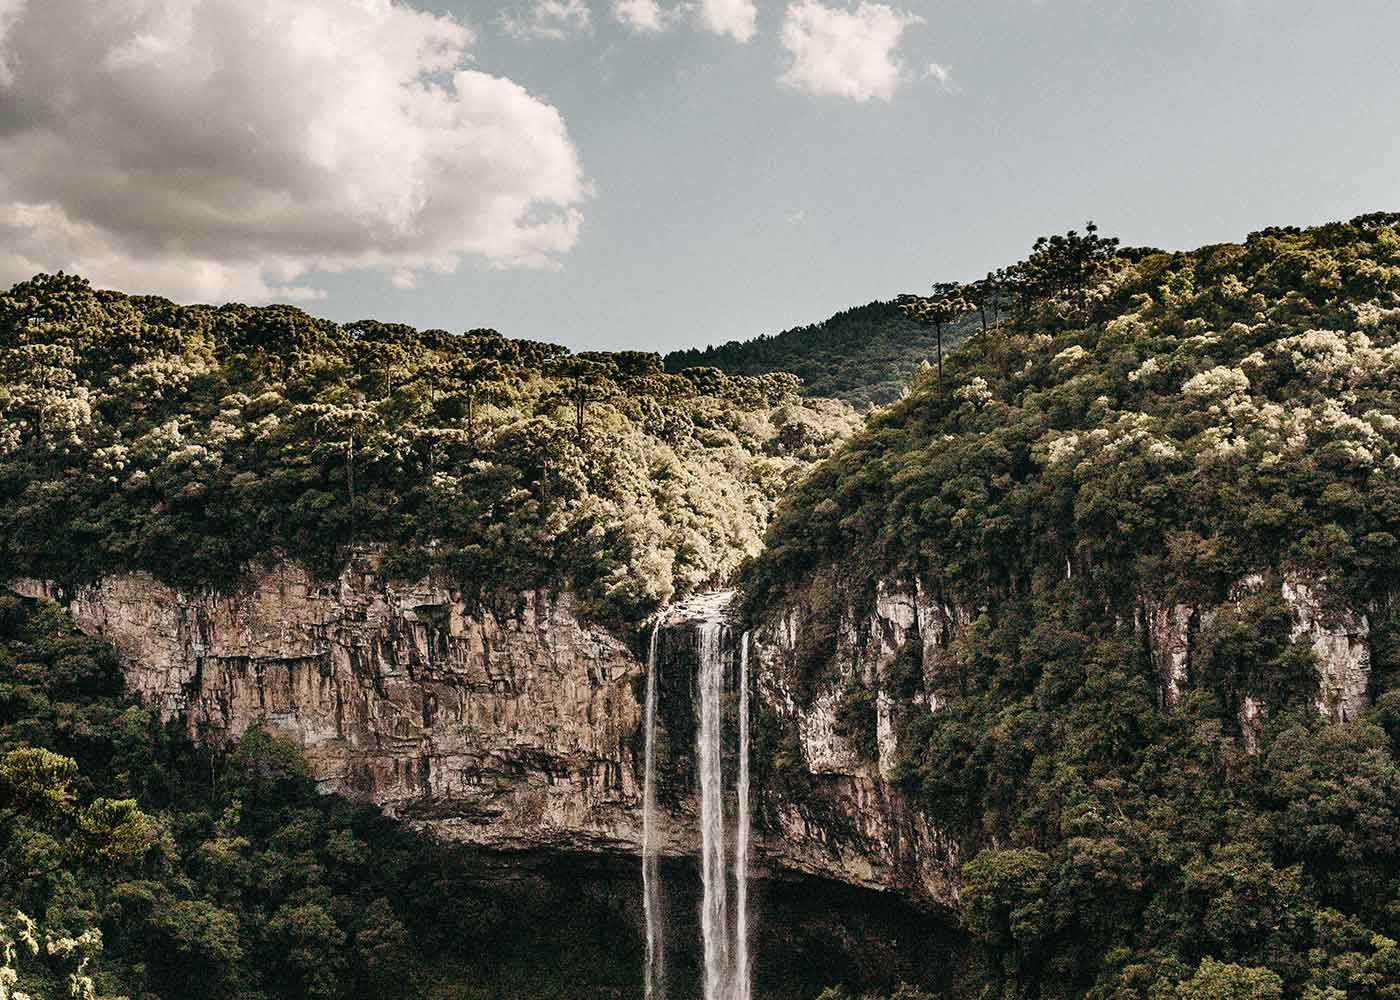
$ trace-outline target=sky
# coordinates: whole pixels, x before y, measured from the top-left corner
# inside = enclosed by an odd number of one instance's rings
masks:
[[[1079,227],[1090,218],[1128,244],[1178,248],[1236,239],[1266,225],[1307,225],[1400,206],[1400,5],[1390,0],[1054,0],[510,0],[506,4],[436,0],[0,0],[0,285],[61,268],[122,291],[162,293],[180,301],[287,301],[337,321],[369,317],[457,331],[478,327],[585,348],[667,350],[768,334],[942,280],[968,280],[1021,257],[1037,235]]]

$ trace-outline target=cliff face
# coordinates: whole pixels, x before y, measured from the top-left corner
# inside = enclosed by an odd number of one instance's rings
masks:
[[[81,628],[108,636],[118,648],[133,687],[166,717],[183,719],[192,734],[237,735],[259,721],[300,744],[324,790],[373,800],[391,813],[453,839],[495,849],[635,854],[641,839],[642,702],[646,668],[639,651],[608,632],[580,622],[569,594],[522,593],[510,607],[471,607],[441,579],[406,583],[382,578],[371,557],[362,557],[329,586],[288,565],[265,574],[241,594],[182,593],[140,574],[111,577],[64,602]],[[888,580],[864,610],[814,597],[821,587],[809,587],[766,615],[749,640],[757,726],[795,735],[796,747],[759,746],[770,779],[758,784],[756,863],[770,874],[802,873],[895,893],[922,906],[956,905],[958,844],[908,801],[894,779],[900,721],[910,706],[908,664],[914,664],[914,696],[939,710],[931,679],[955,660],[955,647],[980,611],[946,604],[915,582]],[[659,643],[662,836],[665,855],[692,858],[698,851],[693,772],[695,640],[683,608],[669,617]],[[1319,668],[1318,711],[1338,722],[1357,717],[1367,706],[1369,635],[1365,613],[1329,607],[1317,586],[1285,576],[1281,590],[1295,617],[1294,641],[1309,645]],[[1143,599],[1136,624],[1158,674],[1165,711],[1191,681],[1197,634],[1216,611]],[[869,695],[858,709],[871,739],[861,742],[840,715],[853,690]],[[1261,721],[1261,705],[1246,697],[1240,725],[1248,744]],[[31,597],[57,596],[38,581],[21,581],[12,588]],[[1241,582],[1240,594],[1266,585],[1255,577]],[[737,655],[738,634],[725,640]]]
[[[824,858],[835,854],[862,885],[893,885],[905,895],[951,907],[957,901],[958,844],[937,827],[936,819],[913,807],[893,780],[901,702],[890,679],[891,667],[907,642],[919,644],[922,658],[933,669],[969,618],[965,612],[944,606],[916,586],[882,582],[873,608],[865,613],[799,598],[770,616],[754,635],[755,676],[761,703],[798,737],[802,770],[787,781],[802,788],[801,793],[770,797],[773,823],[791,845],[788,862],[805,870],[819,870]],[[865,721],[874,731],[874,752],[859,746],[838,716],[847,693],[853,686],[875,694],[871,703],[860,710],[875,716]],[[812,636],[835,624],[835,633],[824,641]]]
[[[184,593],[139,574],[114,576],[62,600],[79,626],[114,641],[133,687],[166,717],[183,720],[193,735],[236,736],[258,721],[301,745],[323,790],[372,799],[387,811],[450,838],[494,849],[636,854],[641,836],[642,701],[646,666],[638,651],[605,630],[580,622],[569,594],[525,593],[509,607],[471,607],[441,579],[406,583],[382,578],[370,557],[361,557],[332,584],[317,583],[292,565],[267,572],[240,594]],[[952,899],[951,852],[875,770],[841,754],[824,702],[799,711],[780,668],[784,637],[758,635],[752,649],[758,696],[774,713],[797,714],[811,766],[797,796],[761,791],[767,828],[757,832],[756,863],[771,874],[805,873],[866,888],[891,889],[923,905]],[[675,858],[699,852],[691,767],[695,629],[679,614],[665,628],[661,645],[663,753],[663,852]],[[30,597],[60,597],[39,581],[20,581],[11,588]]]
[[[867,610],[856,610],[850,600],[815,597],[827,584],[814,580],[769,616],[756,634],[757,679],[763,702],[796,732],[806,772],[798,778],[816,793],[774,798],[777,826],[794,846],[787,862],[802,866],[809,844],[843,858],[843,868],[896,886],[909,895],[949,904],[957,901],[959,844],[938,828],[937,819],[911,806],[893,780],[902,718],[916,700],[935,713],[940,707],[933,680],[958,662],[957,644],[985,610],[950,604],[914,580],[879,580]],[[1231,602],[1273,586],[1290,610],[1292,642],[1311,652],[1317,673],[1316,711],[1335,724],[1357,719],[1368,709],[1371,661],[1369,621],[1365,611],[1339,605],[1320,582],[1286,573],[1245,578],[1235,587]],[[1172,711],[1193,677],[1201,631],[1222,609],[1166,603],[1140,596],[1135,626],[1158,676],[1162,711]],[[1240,730],[1246,747],[1254,748],[1267,710],[1259,698],[1246,694],[1240,707]],[[865,721],[874,736],[863,749],[840,719],[843,705],[850,709],[853,693],[866,696],[855,712],[875,715]],[[835,620],[835,634],[814,640],[812,635]]]
[[[641,668],[627,646],[607,633],[578,624],[569,598],[527,593],[511,609],[469,609],[447,588],[432,581],[403,585],[383,580],[362,560],[327,587],[288,565],[260,577],[247,592],[235,595],[184,594],[140,574],[112,577],[75,595],[66,605],[81,628],[110,637],[127,666],[129,683],[167,718],[183,718],[194,735],[204,726],[235,737],[258,720],[302,745],[324,790],[371,798],[392,813],[427,820],[452,838],[503,849],[549,846],[601,850],[624,849],[636,841],[638,784],[630,758],[640,715],[632,684]],[[31,596],[46,596],[46,587],[32,582],[16,587]]]

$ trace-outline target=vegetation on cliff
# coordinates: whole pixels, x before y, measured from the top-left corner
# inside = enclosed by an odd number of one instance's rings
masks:
[[[729,376],[712,368],[666,374],[657,354],[573,354],[555,345],[506,339],[487,329],[456,335],[368,321],[338,326],[289,307],[181,307],[162,299],[96,291],[79,277],[43,275],[0,296],[0,574],[31,575],[74,586],[118,570],[146,570],[177,586],[233,586],[252,563],[293,557],[330,576],[355,542],[396,546],[399,572],[414,576],[431,561],[447,566],[470,594],[566,583],[578,592],[588,613],[609,621],[637,620],[674,595],[720,581],[754,550],[776,497],[855,425],[849,410],[831,401],[801,401],[791,375]]]
[[[927,595],[969,622],[941,638],[932,663],[911,643],[883,681],[899,702],[899,778],[917,803],[962,844],[962,920],[970,936],[959,989],[970,996],[1013,998],[1332,1000],[1395,997],[1400,974],[1400,724],[1394,601],[1400,570],[1400,215],[1375,215],[1310,229],[1273,229],[1188,253],[1128,251],[1075,234],[1039,243],[1027,260],[969,294],[993,296],[1002,314],[948,357],[943,382],[925,370],[908,399],[876,414],[846,448],[816,469],[781,509],[746,582],[752,613],[796,602],[818,618],[841,606],[868,607],[879,579],[917,580]],[[1367,717],[1332,726],[1319,716],[1316,666],[1277,584],[1284,573],[1311,581],[1332,605],[1369,616],[1373,708]],[[1179,696],[1167,700],[1145,643],[1149,607],[1216,608],[1198,621],[1191,667]],[[832,643],[811,642],[816,684]],[[1242,593],[1251,573],[1266,583]]]
[[[179,725],[166,726],[124,690],[121,668],[109,643],[79,633],[60,609],[0,596],[0,936],[0,985],[44,998],[101,996],[182,1000],[373,997],[449,1000],[569,998],[583,981],[603,994],[633,989],[641,944],[622,932],[626,902],[589,892],[586,879],[550,881],[521,868],[501,885],[481,875],[492,868],[468,851],[451,849],[384,817],[372,806],[318,793],[296,746],[255,728],[236,743],[224,738],[192,743]]]
[[[877,301],[837,313],[825,321],[743,341],[731,341],[722,345],[671,352],[665,358],[666,369],[676,372],[692,366],[713,366],[733,375],[758,375],[774,372],[789,372],[802,378],[802,394],[810,398],[840,398],[863,410],[898,401],[918,367],[937,353],[937,332],[905,315],[897,302]],[[950,348],[975,327],[972,317],[965,317],[945,331],[944,349]]]

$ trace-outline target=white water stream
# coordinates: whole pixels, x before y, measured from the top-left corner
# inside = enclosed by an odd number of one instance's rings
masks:
[[[723,749],[725,681],[724,626],[719,613],[728,595],[708,595],[697,630],[698,643],[696,765],[699,787],[702,894],[700,919],[703,954],[703,1000],[752,1000],[748,902],[748,879],[751,851],[749,633],[742,635],[738,659],[738,754],[733,869],[735,910],[731,921],[727,862]],[[666,992],[664,941],[658,865],[659,837],[656,792],[656,733],[659,690],[658,639],[663,620],[653,628],[648,654],[645,723],[642,868],[646,931],[645,996],[648,1000],[664,1000]]]
[[[723,686],[722,625],[716,620],[699,624],[699,668],[697,683],[700,704],[697,740],[697,759],[700,787],[700,812],[702,863],[702,887],[701,922],[704,968],[704,1000],[729,1000],[728,987],[732,972],[730,967],[727,887],[722,770],[722,708]]]
[[[665,965],[658,864],[658,843],[655,768],[655,740],[658,688],[657,665],[657,646],[660,627],[659,621],[653,629],[649,646],[645,714],[642,868],[646,933],[646,946],[644,992],[646,1000],[665,1000]]]
[[[751,1000],[751,980],[749,955],[748,906],[748,877],[751,830],[750,799],[750,727],[748,666],[749,662],[749,633],[745,632],[741,640],[739,680],[739,749],[737,786],[738,810],[735,859],[736,900],[735,953],[731,985],[731,1000]]]

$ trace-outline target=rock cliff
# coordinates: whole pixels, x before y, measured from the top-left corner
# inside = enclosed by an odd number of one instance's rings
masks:
[[[291,564],[263,573],[239,594],[181,592],[142,574],[117,575],[67,596],[38,581],[16,581],[10,588],[29,597],[60,599],[81,628],[110,638],[142,700],[206,739],[236,736],[259,721],[301,745],[323,790],[371,799],[393,814],[455,840],[495,849],[634,854],[640,849],[643,649],[579,619],[569,593],[529,592],[505,606],[474,605],[438,578],[409,583],[384,578],[366,553],[331,583],[318,582]],[[906,806],[880,771],[843,752],[831,726],[827,701],[800,710],[781,668],[787,638],[759,633],[752,649],[759,679],[756,690],[770,711],[796,716],[809,763],[798,795],[763,790],[755,863],[770,875],[808,874],[870,889],[892,890],[923,905],[952,900],[954,850]],[[661,642],[663,753],[663,854],[686,858],[699,850],[692,789],[694,631],[684,613],[670,615]],[[733,652],[739,635],[731,630],[725,639]]]
[[[387,580],[366,553],[329,585],[288,564],[265,573],[241,594],[184,593],[137,573],[112,577],[62,599],[80,627],[114,641],[132,684],[146,702],[205,737],[235,736],[259,721],[302,745],[323,790],[371,799],[392,813],[452,839],[494,849],[634,854],[640,848],[643,648],[580,620],[569,593],[524,592],[506,606],[471,605],[444,580]],[[800,873],[895,893],[922,906],[949,907],[957,903],[958,844],[907,800],[894,778],[900,723],[913,698],[939,709],[929,678],[956,661],[955,645],[980,612],[946,603],[916,582],[886,580],[864,610],[814,599],[812,587],[765,615],[749,639],[759,724],[797,737],[783,764],[762,760],[756,864],[773,876]],[[659,649],[663,854],[687,858],[697,852],[693,774],[695,633],[682,607],[667,616]],[[1365,613],[1328,607],[1317,584],[1284,576],[1281,593],[1295,614],[1294,639],[1311,647],[1319,669],[1318,711],[1339,723],[1358,716],[1367,706],[1369,635]],[[1137,626],[1158,675],[1166,711],[1190,682],[1196,634],[1214,610],[1140,599]],[[872,741],[863,749],[838,717],[852,690],[867,692]],[[1241,711],[1246,742],[1260,723],[1260,706],[1248,698]],[[32,597],[60,597],[39,581],[18,581],[11,588]],[[901,655],[917,667],[913,686],[892,676]],[[1265,585],[1254,576],[1240,584],[1240,593]],[[725,641],[737,653],[739,634],[730,630]]]

